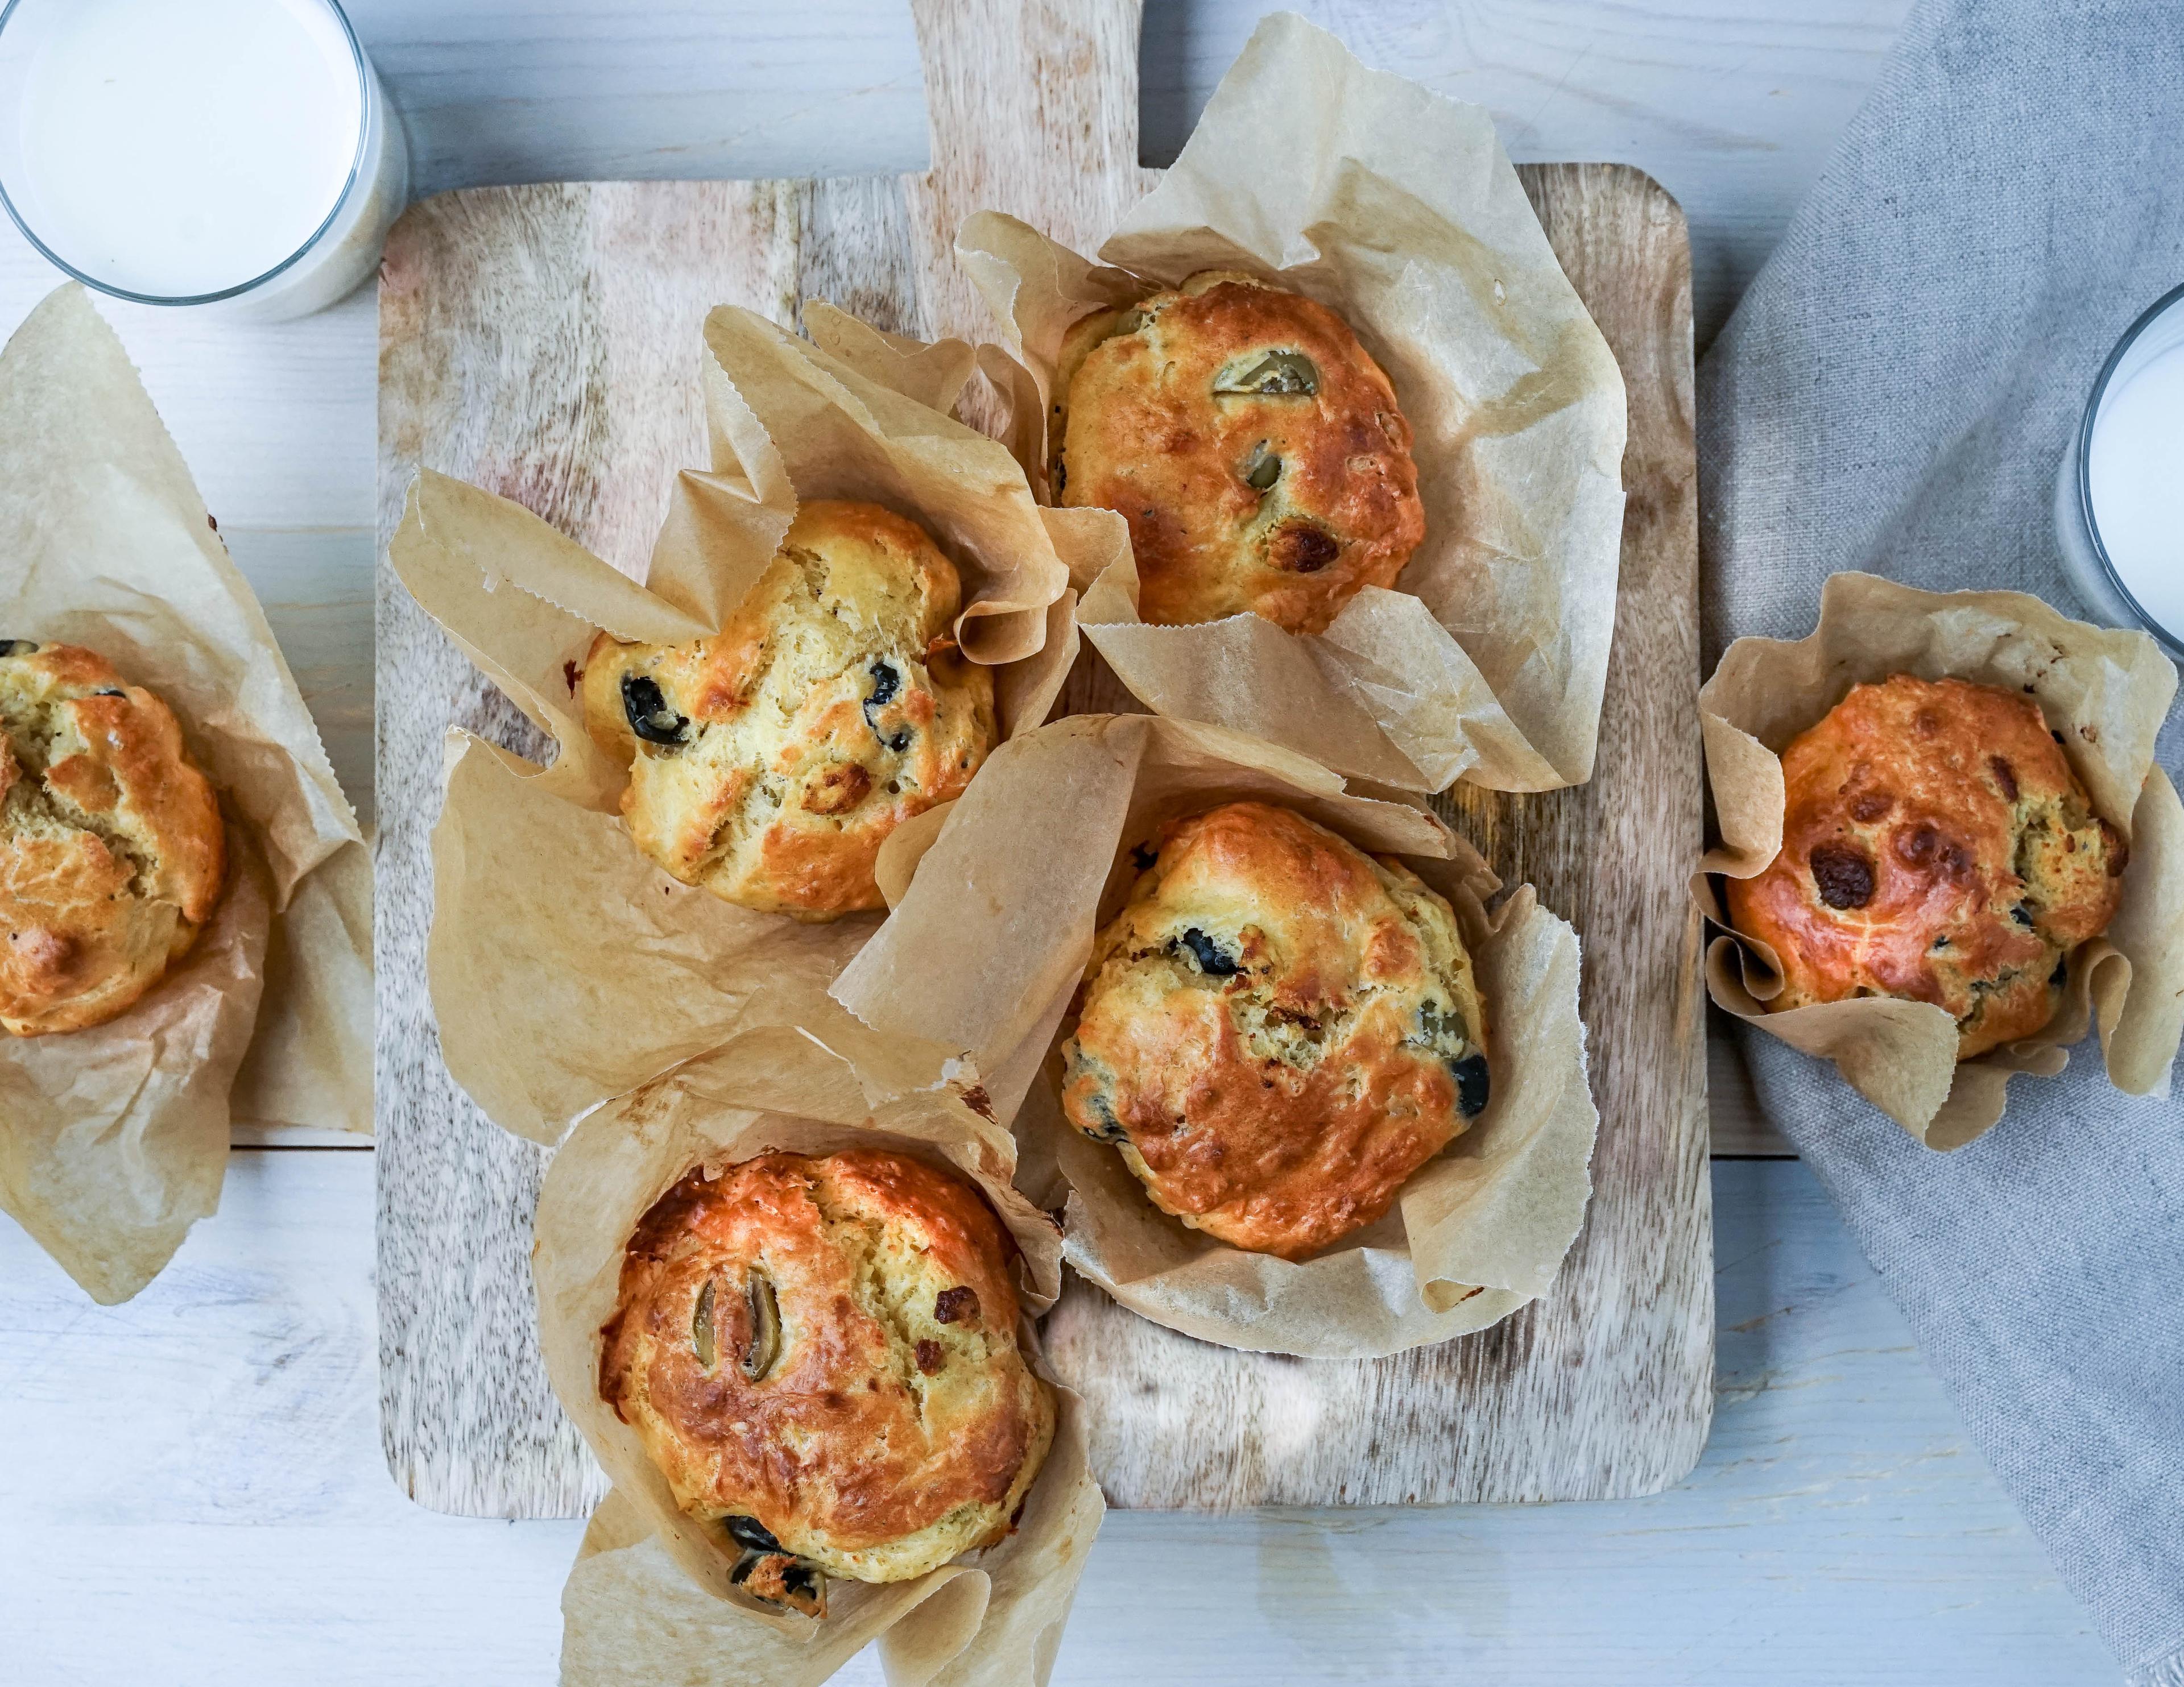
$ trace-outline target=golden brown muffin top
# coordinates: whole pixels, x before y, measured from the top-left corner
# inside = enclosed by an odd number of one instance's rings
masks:
[[[906,1579],[1006,1535],[1051,1440],[1053,1400],[1018,1349],[1012,1240],[976,1189],[916,1158],[861,1148],[819,1157],[772,1153],[711,1176],[694,1169],[645,1214],[627,1248],[616,1313],[603,1329],[599,1392],[640,1435],[686,1512],[722,1523],[723,1551],[744,1551],[737,1577],[747,1590],[811,1610],[824,1599],[816,1571],[874,1582]]]
[[[993,676],[957,650],[950,631],[961,601],[957,570],[919,525],[876,504],[821,500],[802,506],[774,560],[716,636],[681,648],[623,643],[602,632],[587,655],[582,682],[586,727],[596,743],[632,766],[621,806],[632,841],[672,876],[742,905],[816,920],[883,905],[873,871],[879,848],[902,821],[959,794],[998,739]]]
[[[2127,849],[2116,830],[2098,816],[2033,699],[1991,687],[1903,675],[1858,687],[1782,753],[1786,802],[1782,849],[1764,873],[1726,887],[1735,929],[1769,944],[1779,959],[1784,983],[1773,1010],[1875,995],[1936,1004],[1958,1021],[1960,1060],[2039,1032],[2059,1005],[2069,952],[2105,929],[2117,906]]]
[[[1339,315],[1319,303],[1250,276],[1209,270],[1132,306],[1099,311],[1072,326],[1056,374],[1053,482],[1057,503],[1115,509],[1128,521],[1140,583],[1140,614],[1148,621],[1180,625],[1250,611],[1295,632],[1321,632],[1362,586],[1392,587],[1425,531],[1410,434],[1388,377]]]
[[[106,659],[79,646],[0,640],[0,1026],[21,1037],[70,1031],[106,1022],[128,1010],[191,945],[216,905],[226,872],[226,838],[215,793],[186,752],[180,726],[167,704],[148,689],[126,685]]]
[[[1122,913],[1098,934],[1074,1029],[1063,1046],[1063,1110],[1079,1132],[1116,1145],[1160,1208],[1238,1248],[1301,1259],[1382,1217],[1413,1172],[1465,1128],[1489,1099],[1485,1011],[1451,907],[1393,858],[1374,858],[1289,809],[1240,801],[1166,826]]]

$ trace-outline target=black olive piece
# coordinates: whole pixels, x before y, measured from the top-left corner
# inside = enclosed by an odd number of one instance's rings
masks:
[[[10,657],[36,654],[41,647],[36,641],[11,638],[0,641],[0,657]]]
[[[1156,865],[1158,858],[1156,850],[1146,845],[1139,844],[1132,846],[1130,853],[1134,866],[1140,871],[1147,871]]]
[[[2012,918],[2021,926],[2029,929],[2034,926],[2035,922],[2029,904],[2021,902],[2011,909]]]
[[[624,674],[621,687],[626,715],[633,733],[643,741],[662,745],[681,745],[688,719],[670,708],[657,682],[646,675]]]
[[[1089,1105],[1098,1119],[1096,1128],[1081,1132],[1092,1140],[1112,1144],[1127,1140],[1127,1134],[1114,1115],[1110,1103],[1105,1096],[1095,1093],[1089,1098]]]
[[[722,1518],[722,1527],[737,1544],[754,1551],[778,1553],[784,1551],[778,1540],[755,1517],[742,1515],[732,1515]]]
[[[768,1603],[800,1612],[807,1616],[825,1617],[824,1574],[817,1567],[781,1551],[747,1551],[741,1554],[730,1572],[731,1584],[746,1588],[753,1595]],[[761,1568],[772,1571],[771,1578],[757,1576]],[[749,1586],[755,1576],[760,1586]]]
[[[1449,1065],[1450,1072],[1456,1083],[1459,1110],[1466,1119],[1475,1118],[1487,1105],[1490,1094],[1490,1075],[1487,1060],[1483,1053],[1474,1053]]]
[[[882,732],[873,712],[894,699],[900,690],[901,676],[895,666],[883,660],[875,660],[869,669],[874,688],[861,705],[869,729],[889,748],[899,751],[907,747],[908,733],[900,731],[892,740]]]
[[[1950,939],[1945,935],[1936,938],[1931,946],[1934,950],[1940,950],[1950,947]]]
[[[1201,970],[1210,976],[1226,977],[1236,974],[1240,970],[1239,963],[1199,929],[1194,927],[1186,929],[1180,938],[1180,943],[1190,949]]]
[[[106,688],[95,691],[92,695],[102,697],[125,697],[125,692],[118,688]]]

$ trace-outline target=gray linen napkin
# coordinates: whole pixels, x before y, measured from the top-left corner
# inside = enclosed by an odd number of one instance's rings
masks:
[[[2112,343],[2142,309],[2184,278],[2184,6],[2175,0],[1924,0],[1871,98],[1700,370],[1699,436],[1708,663],[1741,634],[1800,637],[1812,628],[1825,576],[1857,568],[1929,588],[2003,587],[2030,592],[2082,615],[2061,574],[2049,520],[2053,473],[2092,381]],[[1948,1155],[1925,1150],[1820,1063],[1748,1031],[1742,1043],[1764,1111],[1816,1169],[1963,1412],[1970,1433],[2138,1687],[2184,1687],[2184,1104],[2112,1091],[2089,1042],[2060,1079],[2017,1081],[2003,1122],[1976,1144]],[[2158,753],[2174,778],[2184,765],[2184,724],[2171,717]]]

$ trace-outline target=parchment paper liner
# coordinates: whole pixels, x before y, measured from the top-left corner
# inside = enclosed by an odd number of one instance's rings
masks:
[[[1479,856],[1425,810],[1346,793],[1341,779],[1303,757],[1220,729],[1147,716],[1069,716],[1016,742],[993,758],[961,799],[889,840],[880,877],[896,904],[889,922],[837,979],[832,994],[878,1031],[964,1051],[983,1076],[1000,1118],[1013,1118],[1023,1161],[1018,1183],[1043,1207],[1066,1202],[1069,1262],[1124,1305],[1167,1327],[1226,1346],[1329,1357],[1373,1356],[1446,1339],[1489,1325],[1545,1291],[1582,1223],[1596,1116],[1586,1085],[1576,934],[1520,887],[1489,915],[1481,902],[1498,884]],[[1089,955],[1095,931],[1119,908],[1135,875],[1128,851],[1167,819],[1245,797],[1286,804],[1373,851],[1397,854],[1456,907],[1488,1005],[1491,1101],[1480,1119],[1408,1183],[1395,1211],[1376,1225],[1303,1264],[1230,1249],[1157,1211],[1117,1157],[1067,1129],[1048,1082],[1036,1082]]]
[[[1691,887],[1702,913],[1719,929],[1707,953],[1708,988],[1717,1005],[1802,1050],[1830,1059],[1853,1087],[1930,1149],[1953,1150],[1977,1139],[2001,1117],[2012,1076],[2059,1074],[2093,1017],[2110,1079],[2126,1093],[2165,1094],[2184,1021],[2184,810],[2166,774],[2153,760],[2155,741],[2177,686],[2176,669],[2144,633],[2104,629],[2068,619],[2034,596],[2007,592],[1928,593],[1854,571],[1826,581],[1816,629],[1802,641],[1736,640],[1700,693],[1710,788],[1722,844],[1706,855]],[[2107,934],[2074,950],[2064,1005],[2042,1033],[1958,1064],[1954,1020],[1933,1005],[1872,997],[1769,1013],[1763,1006],[1780,988],[1772,949],[1731,929],[1715,875],[1748,878],[1763,871],[1780,851],[1786,799],[1779,753],[1858,684],[1901,674],[1964,679],[2032,695],[2098,812],[2131,841],[2120,908]]]
[[[433,834],[435,907],[427,955],[432,997],[448,1070],[490,1118],[518,1134],[551,1144],[584,1111],[770,1016],[769,996],[798,981],[823,985],[880,922],[877,912],[818,925],[739,908],[675,881],[630,844],[618,811],[626,771],[585,733],[573,682],[597,629],[649,641],[687,641],[716,631],[772,559],[802,498],[867,498],[922,521],[962,569],[967,606],[958,625],[968,654],[994,666],[1005,734],[1042,720],[1074,658],[1072,565],[1087,576],[1110,560],[1108,530],[1039,509],[1011,455],[992,441],[874,379],[882,374],[935,401],[952,404],[972,366],[961,342],[922,348],[815,303],[806,314],[844,362],[745,310],[722,307],[706,320],[704,370],[713,467],[681,475],[642,586],[515,504],[428,470],[415,483],[388,558],[404,584],[480,668],[560,748],[548,769],[460,730],[449,732],[443,807]]]
[[[958,234],[956,255],[999,319],[1004,346],[1027,367],[1006,431],[1045,497],[1054,364],[1067,327],[1095,309],[1135,300],[1205,269],[1242,270],[1273,279],[1340,312],[1390,377],[1412,430],[1428,534],[1393,591],[1366,587],[1320,637],[1293,636],[1250,614],[1185,627],[1141,622],[1134,567],[1114,568],[1086,593],[1079,623],[1131,692],[1158,713],[1223,724],[1301,751],[1346,775],[1409,790],[1442,790],[1461,777],[1496,789],[1540,790],[1585,782],[1593,769],[1619,564],[1627,402],[1618,365],[1560,267],[1485,112],[1360,64],[1335,38],[1290,13],[1264,19],[1217,91],[1178,161],[1100,250],[1100,268],[1012,217],[980,212]]]
[[[887,1099],[894,1086],[785,1026],[749,1033],[588,1116],[557,1152],[541,1190],[533,1261],[544,1356],[556,1395],[616,1485],[593,1519],[566,1588],[562,1682],[568,1687],[655,1687],[662,1681],[780,1687],[822,1682],[866,1643],[878,1639],[890,1682],[1044,1683],[1105,1505],[1088,1468],[1080,1402],[1059,1384],[1056,1434],[1015,1534],[910,1583],[871,1585],[830,1578],[828,1616],[817,1623],[767,1609],[730,1585],[719,1537],[682,1514],[636,1435],[596,1394],[600,1327],[612,1313],[626,1242],[643,1212],[695,1163],[731,1164],[772,1149],[816,1153],[873,1141],[929,1159],[978,1183],[1022,1248],[1022,1336],[1037,1354],[1030,1319],[1050,1306],[1059,1288],[1060,1242],[1052,1223],[1011,1186],[1014,1150],[1007,1132],[972,1111],[958,1081]],[[833,1004],[805,999],[796,1016],[847,1047],[872,1044]]]
[[[193,1222],[215,1210],[233,1122],[368,1131],[370,1124],[370,858],[309,715],[251,588],[217,537],[192,477],[117,338],[75,285],[48,295],[9,340],[0,368],[0,635],[84,644],[172,706],[193,755],[223,794],[233,865],[220,910],[185,961],[122,1016],[99,1027],[35,1038],[0,1038],[0,1202],[96,1300],[108,1305],[131,1298],[166,1264]]]

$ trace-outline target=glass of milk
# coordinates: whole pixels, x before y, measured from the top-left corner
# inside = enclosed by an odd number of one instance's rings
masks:
[[[207,306],[265,320],[294,318],[336,303],[376,270],[385,233],[406,199],[407,155],[402,129],[345,17],[333,0],[9,0],[0,17],[0,197],[24,234],[59,267],[92,287],[142,303]]]
[[[2062,464],[2056,487],[2056,525],[2065,567],[2080,599],[2097,618],[2113,626],[2145,628],[2177,660],[2184,660],[2184,285],[2161,298],[2125,333],[2101,370]]]

